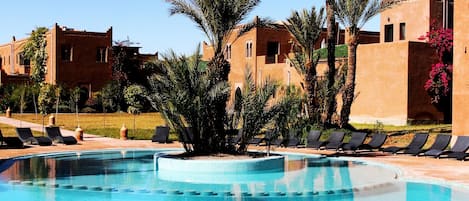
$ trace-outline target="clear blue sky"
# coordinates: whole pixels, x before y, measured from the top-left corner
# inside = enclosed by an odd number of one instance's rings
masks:
[[[164,52],[171,49],[178,53],[190,54],[194,51],[197,44],[205,39],[205,35],[186,17],[181,15],[169,16],[169,4],[162,0],[86,0],[70,1],[48,0],[16,0],[2,2],[2,10],[0,14],[2,21],[2,28],[0,32],[0,45],[9,42],[14,35],[17,39],[26,38],[32,30],[39,26],[52,27],[55,23],[80,30],[105,32],[109,27],[113,26],[113,40],[124,40],[128,37],[142,47],[141,52],[145,53]],[[323,6],[325,0],[263,0],[248,17],[249,21],[256,15],[263,17],[269,17],[274,20],[285,20],[290,14],[292,10],[297,10],[314,6],[319,7]],[[379,17],[375,17],[365,26],[364,30],[379,31]]]

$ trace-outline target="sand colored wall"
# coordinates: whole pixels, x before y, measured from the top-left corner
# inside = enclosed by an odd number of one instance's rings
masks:
[[[413,120],[442,120],[442,114],[431,104],[430,100],[423,87],[425,81],[428,76],[428,71],[431,65],[431,61],[421,61],[432,57],[432,49],[423,43],[403,41],[401,42],[363,45],[359,45],[357,55],[356,90],[356,98],[352,106],[350,120],[355,123],[375,123],[379,121],[385,124],[400,125],[404,125]]]
[[[393,43],[362,45],[358,45],[357,56],[356,87],[356,98],[352,105],[350,119],[351,122],[362,123],[375,123],[378,121],[388,124],[402,125],[407,123],[407,103],[408,95],[407,91],[408,81],[408,43],[403,42]]]
[[[453,59],[454,63],[453,80],[453,102],[452,133],[455,135],[469,135],[469,84],[469,26],[468,28],[469,20],[469,15],[466,13],[469,9],[469,1],[465,0],[454,0],[454,44],[453,51],[454,55]]]
[[[385,25],[393,24],[394,30],[393,35],[394,41],[399,41],[399,31],[400,23],[405,23],[406,34],[406,40],[414,41],[418,41],[418,37],[427,33],[430,27],[431,19],[441,20],[441,4],[439,10],[436,6],[436,0],[413,0],[411,1],[404,1],[394,6],[389,9],[383,11],[380,15],[380,42],[383,43],[385,39]]]

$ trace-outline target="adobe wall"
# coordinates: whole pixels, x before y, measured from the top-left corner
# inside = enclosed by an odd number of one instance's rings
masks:
[[[379,121],[385,124],[398,125],[405,125],[407,122],[408,94],[407,87],[409,83],[408,74],[408,60],[409,50],[407,42],[361,45],[358,46],[357,53],[356,88],[355,90],[356,98],[352,105],[350,119],[350,123],[375,123]]]
[[[454,40],[453,55],[454,53],[453,62],[454,66],[453,75],[453,104],[452,131],[453,135],[465,135],[469,136],[469,70],[469,18],[467,12],[469,9],[469,1],[465,0],[454,0]]]
[[[7,75],[19,75],[29,73],[29,66],[20,65],[19,58],[18,54],[22,52],[24,46],[27,41],[27,39],[23,39],[21,40],[17,40],[0,46],[0,57],[2,61],[1,68],[2,69],[4,70]],[[13,47],[13,51],[12,53],[12,49]]]
[[[68,86],[78,86],[85,87],[94,92],[99,90],[107,83],[111,80],[112,69],[111,68],[111,61],[112,29],[108,30],[106,33],[71,31],[63,31],[60,28],[56,28],[56,67],[56,83]],[[97,47],[108,48],[108,62],[101,63],[96,61]],[[62,56],[61,47],[64,45],[71,45],[72,49],[72,61],[63,61]]]
[[[385,36],[385,31],[384,26],[389,24],[393,24],[393,35],[394,41],[399,41],[399,29],[400,23],[406,23],[406,40],[414,41],[418,41],[418,37],[427,33],[429,29],[432,16],[430,16],[430,2],[435,0],[415,0],[411,1],[404,1],[380,13],[380,42],[384,44]]]

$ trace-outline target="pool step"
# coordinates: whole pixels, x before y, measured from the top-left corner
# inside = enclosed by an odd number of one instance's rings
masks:
[[[385,188],[394,184],[391,182],[383,183],[344,189],[338,189],[319,191],[293,192],[284,192],[280,191],[270,192],[258,192],[254,193],[248,192],[234,192],[226,191],[222,192],[210,191],[185,190],[171,189],[144,189],[120,188],[96,186],[79,185],[65,184],[49,183],[42,181],[27,181],[13,180],[8,183],[12,185],[32,186],[44,188],[49,188],[73,190],[86,191],[117,193],[126,193],[149,194],[158,194],[172,196],[198,196],[209,197],[213,196],[230,197],[234,196],[249,197],[311,197],[320,196],[341,195],[373,191],[380,188]]]

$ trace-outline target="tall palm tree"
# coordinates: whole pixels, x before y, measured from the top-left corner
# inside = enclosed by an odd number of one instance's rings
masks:
[[[326,10],[327,38],[327,50],[328,54],[327,61],[328,65],[327,78],[327,89],[331,89],[334,87],[335,81],[336,70],[335,61],[336,60],[335,55],[335,50],[337,29],[335,17],[335,4],[334,0],[326,0]],[[336,105],[335,97],[336,93],[333,93],[333,90],[328,90],[326,97],[326,117],[324,123],[326,125],[332,125],[332,116],[335,111]]]
[[[219,82],[227,81],[230,70],[230,64],[225,58],[223,50],[227,43],[228,36],[235,30],[240,23],[260,2],[260,0],[165,0],[172,5],[170,8],[171,15],[180,14],[187,16],[205,33],[214,51],[214,57],[208,62],[207,67],[213,86]],[[208,119],[213,121],[212,128],[206,130],[214,135],[210,138],[221,140],[225,139],[224,123],[226,110],[226,103],[228,99],[228,94],[220,98],[212,104],[208,114]],[[245,27],[254,27],[247,24]]]
[[[342,95],[343,104],[340,115],[339,127],[343,127],[348,124],[351,106],[354,98],[356,65],[356,54],[359,38],[360,29],[374,16],[378,14],[381,10],[381,0],[335,0],[335,11],[337,19],[345,28],[348,38],[345,42],[348,47],[348,64],[343,96]]]
[[[285,27],[296,40],[296,46],[299,47],[299,51],[295,52],[295,56],[291,58],[293,65],[298,72],[304,75],[308,106],[308,112],[310,117],[319,114],[317,101],[315,95],[317,79],[317,71],[316,69],[317,59],[314,59],[314,46],[320,36],[324,22],[324,8],[320,8],[318,12],[314,6],[311,10],[303,9],[301,12],[293,11],[290,17],[286,19]],[[312,118],[313,121],[316,118]]]

